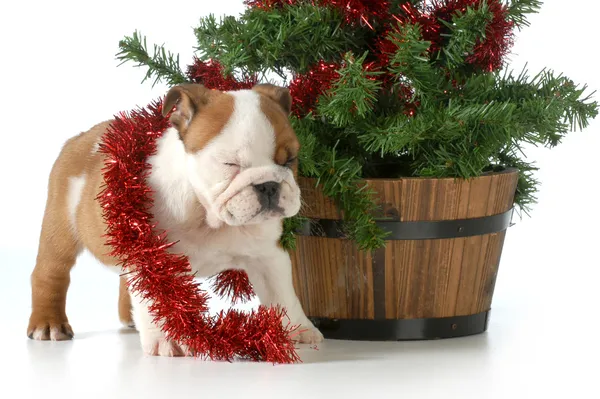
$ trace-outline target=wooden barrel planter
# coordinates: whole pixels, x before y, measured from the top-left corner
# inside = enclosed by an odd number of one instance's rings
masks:
[[[310,220],[298,234],[296,250],[292,252],[294,287],[306,313],[327,338],[358,340],[414,340],[458,337],[486,332],[499,264],[507,228],[510,224],[518,176],[517,170],[508,170],[467,180],[414,178],[365,180],[378,194],[377,200],[385,217],[379,224],[391,233],[385,247],[372,251],[358,251],[355,245],[340,233],[339,224],[341,214],[332,201],[323,195],[313,179],[299,178],[305,205],[301,213]]]

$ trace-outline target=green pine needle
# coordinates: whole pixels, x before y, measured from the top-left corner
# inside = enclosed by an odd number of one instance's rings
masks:
[[[318,113],[328,119],[337,127],[345,127],[355,123],[372,112],[377,100],[377,95],[381,82],[374,79],[381,72],[375,72],[367,71],[363,68],[363,64],[368,54],[368,52],[355,59],[353,54],[350,52],[344,56],[344,66],[338,71],[339,77],[330,89],[319,99],[318,106]]]
[[[392,32],[388,37],[397,47],[396,53],[392,57],[390,61],[389,71],[395,75],[399,83],[408,84],[413,87],[417,95],[430,94],[434,95],[442,92],[446,86],[441,71],[433,66],[430,60],[427,52],[431,43],[422,39],[419,25],[407,24],[402,25],[398,25],[398,29]]]
[[[477,43],[485,38],[487,23],[492,20],[493,16],[486,2],[482,2],[478,8],[468,7],[464,13],[459,12],[452,18],[452,22],[441,21],[448,28],[448,32],[442,35],[448,37],[448,42],[442,50],[444,62],[445,66],[450,69],[456,69],[462,67],[465,63],[465,55],[471,55],[474,48]]]
[[[283,233],[281,237],[280,242],[282,246],[285,250],[296,250],[296,233],[303,225],[308,219],[300,215],[296,215],[296,216],[289,218],[284,219],[283,228]]]
[[[516,25],[519,30],[530,25],[527,19],[527,14],[533,14],[538,13],[542,5],[542,1],[536,0],[510,0],[508,7],[508,18]]]
[[[120,51],[115,55],[120,62],[119,66],[127,62],[135,62],[137,67],[147,66],[147,71],[142,83],[148,79],[154,78],[153,86],[159,82],[163,81],[170,86],[186,82],[187,80],[180,68],[179,63],[179,55],[175,55],[165,50],[164,46],[154,45],[153,54],[149,53],[146,41],[146,37],[135,31],[132,36],[128,36],[119,42]]]

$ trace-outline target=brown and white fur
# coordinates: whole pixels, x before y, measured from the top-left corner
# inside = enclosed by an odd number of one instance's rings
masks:
[[[212,276],[223,270],[234,268],[245,270],[262,304],[276,304],[286,307],[291,324],[301,325],[300,343],[316,343],[324,338],[305,315],[292,286],[290,255],[279,245],[283,218],[296,214],[300,208],[300,192],[295,180],[299,144],[288,118],[291,107],[291,97],[286,89],[267,84],[235,92],[209,90],[199,84],[184,84],[172,88],[164,99],[164,111],[174,110],[170,118],[172,125],[158,141],[158,152],[149,158],[151,173],[148,180],[154,192],[155,202],[152,211],[160,228],[169,230],[169,240],[178,242],[171,250],[187,255],[193,270],[200,277]],[[52,169],[36,264],[32,274],[32,311],[27,332],[29,337],[38,340],[66,340],[74,336],[65,312],[69,275],[79,253],[85,248],[103,263],[120,272],[115,260],[108,256],[103,235],[105,228],[102,212],[96,197],[101,190],[104,155],[98,152],[98,145],[110,122],[105,122],[67,141]],[[143,350],[146,354],[168,356],[183,355],[185,351],[176,344],[167,340],[158,326],[152,323],[146,304],[128,292],[121,276],[119,315],[122,323],[138,328]]]

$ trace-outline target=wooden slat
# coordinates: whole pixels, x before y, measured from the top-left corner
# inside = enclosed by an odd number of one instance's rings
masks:
[[[301,191],[302,205],[301,215],[302,214],[307,217],[315,218],[340,219],[340,214],[333,200],[325,196],[319,188],[315,186],[316,182],[316,179],[299,178],[298,183]]]
[[[431,256],[431,263],[435,268],[431,270],[432,275],[430,279],[434,282],[433,297],[433,306],[431,314],[427,317],[433,317],[453,313],[447,311],[447,300],[451,286],[451,272],[454,244],[456,240],[444,239],[442,240],[436,240]],[[450,309],[454,309],[455,304],[451,303]]]
[[[379,194],[374,199],[388,216],[397,212],[403,221],[427,220],[451,220],[463,217],[478,217],[487,216],[484,209],[478,208],[483,213],[478,213],[477,209],[472,209],[468,212],[463,212],[464,207],[470,207],[469,202],[464,202],[472,189],[475,196],[484,195],[487,202],[488,191],[493,190],[491,197],[494,204],[490,210],[496,213],[500,213],[510,208],[516,187],[517,174],[514,170],[501,173],[486,175],[471,179],[465,180],[453,178],[433,179],[417,178],[405,178],[393,180],[381,179],[364,180],[368,185]],[[341,214],[332,200],[324,195],[315,185],[317,179],[299,178],[298,182],[302,192],[303,204],[302,215],[313,218],[338,219]]]

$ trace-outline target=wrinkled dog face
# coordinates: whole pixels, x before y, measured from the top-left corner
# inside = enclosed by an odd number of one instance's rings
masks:
[[[199,199],[207,210],[207,221],[211,227],[218,227],[224,223],[233,226],[255,224],[274,219],[278,220],[295,215],[300,210],[300,191],[295,180],[299,144],[288,120],[292,100],[287,89],[269,85],[257,85],[251,90],[224,92],[209,90],[199,84],[184,84],[171,89],[165,99],[164,109],[166,114],[176,103],[176,108],[171,116],[171,121],[180,134],[186,148],[189,179]]]

